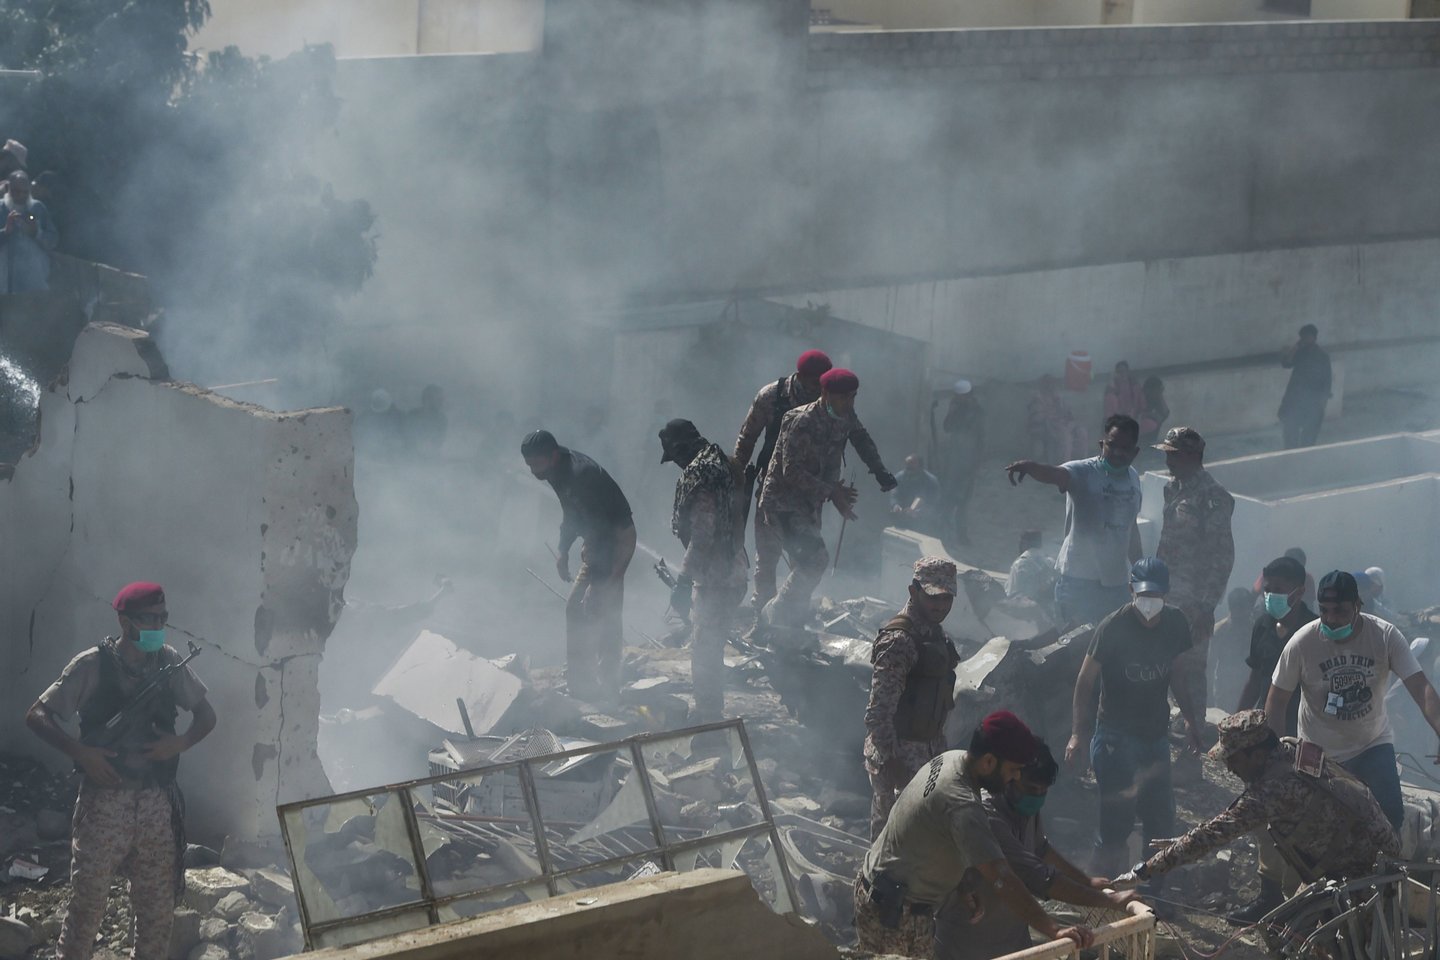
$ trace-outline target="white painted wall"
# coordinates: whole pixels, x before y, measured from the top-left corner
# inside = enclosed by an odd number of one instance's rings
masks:
[[[1118,24],[1167,24],[1272,21],[1297,18],[1266,9],[1262,0],[1130,0],[1118,5],[1107,4],[1106,0],[812,0],[812,6],[827,8],[838,17],[878,25],[886,29],[926,29],[981,28]],[[1409,0],[1313,0],[1310,19],[1403,19],[1409,16]]]
[[[1263,0],[1133,0],[1135,24],[1271,21],[1297,18],[1265,8]],[[1342,19],[1346,20],[1403,19],[1409,16],[1408,0],[1312,0],[1310,19]]]
[[[0,742],[7,749],[32,751],[58,767],[62,758],[22,729],[23,712],[74,655],[118,631],[110,600],[127,581],[156,580],[167,589],[172,647],[194,638],[204,652],[194,663],[219,717],[216,732],[182,758],[181,782],[189,801],[189,826],[196,837],[212,844],[228,833],[246,837],[276,832],[275,804],[325,792],[329,788],[316,753],[319,700],[317,672],[321,652],[339,611],[356,535],[349,412],[336,409],[277,414],[169,380],[147,335],[129,328],[91,324],[78,339],[68,373],[41,397],[41,442],[0,488],[0,534],[7,545],[0,624],[8,668],[0,677],[0,701],[13,706],[0,714]]]

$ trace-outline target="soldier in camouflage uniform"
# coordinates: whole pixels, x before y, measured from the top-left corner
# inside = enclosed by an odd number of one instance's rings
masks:
[[[853,371],[831,368],[821,378],[822,396],[814,402],[790,411],[783,419],[774,456],[766,475],[759,503],[762,523],[777,532],[792,570],[775,597],[762,608],[761,621],[786,626],[802,626],[810,616],[810,598],[828,563],[828,550],[821,534],[821,510],[828,500],[848,519],[854,519],[855,488],[841,483],[840,474],[845,445],[860,426],[853,409],[859,382]],[[757,582],[757,591],[765,586]]]
[[[691,421],[678,419],[669,421],[660,432],[662,463],[673,461],[683,469],[676,486],[672,514],[672,530],[686,548],[670,603],[677,611],[692,610],[691,663],[696,713],[694,721],[707,724],[723,717],[723,656],[731,615],[744,592],[746,567],[743,550],[743,525],[731,463],[719,446],[704,439]]]
[[[871,838],[877,837],[898,795],[923,765],[946,748],[943,725],[954,704],[955,667],[960,660],[940,625],[949,613],[958,586],[955,563],[940,557],[925,557],[916,562],[908,600],[897,616],[881,628],[870,657],[873,668],[870,697],[865,716],[864,764],[872,786]]]
[[[1229,716],[1218,724],[1220,740],[1210,753],[1246,784],[1246,789],[1224,812],[1199,825],[1114,881],[1118,888],[1132,886],[1201,857],[1258,828],[1267,828],[1282,856],[1307,884],[1322,879],[1362,876],[1373,871],[1379,855],[1397,856],[1400,843],[1376,800],[1367,787],[1337,763],[1323,759],[1318,775],[1296,769],[1297,739],[1275,737],[1262,710],[1248,710]]]
[[[154,583],[133,583],[121,590],[112,604],[118,615],[122,634],[78,654],[28,711],[26,724],[39,738],[68,755],[83,775],[73,819],[71,880],[72,892],[57,947],[57,960],[88,960],[92,955],[114,875],[128,877],[134,926],[133,958],[155,960],[169,956],[173,912],[179,898],[183,843],[182,802],[174,780],[180,754],[207,736],[217,721],[204,685],[187,666],[173,673],[134,721],[121,723],[123,734],[109,749],[89,744],[112,716],[127,706],[159,670],[179,661],[179,654],[163,643],[166,612],[163,590]],[[184,734],[174,732],[177,708],[188,710],[193,718]],[[58,723],[78,714],[81,738],[72,738]]]
[[[746,498],[761,480],[757,494],[763,491],[763,484],[778,443],[784,416],[792,410],[815,402],[821,394],[820,378],[832,368],[831,360],[820,350],[809,350],[799,356],[796,373],[767,385],[758,392],[737,437],[732,458],[737,471],[744,471]],[[756,509],[754,526],[755,546],[755,605],[757,610],[776,595],[776,571],[783,547],[779,526],[764,524],[762,511]],[[873,440],[857,417],[846,438],[880,485],[882,492],[894,489],[897,481],[884,465]],[[765,441],[754,463],[749,461],[763,432]]]
[[[1156,555],[1166,562],[1171,574],[1171,591],[1166,601],[1182,610],[1191,627],[1193,648],[1182,655],[1192,702],[1201,715],[1208,705],[1207,668],[1210,639],[1214,629],[1214,612],[1224,596],[1234,562],[1234,545],[1231,524],[1234,507],[1233,497],[1203,468],[1204,438],[1191,427],[1173,427],[1155,448],[1165,452],[1167,466],[1173,478],[1164,489],[1163,525]]]

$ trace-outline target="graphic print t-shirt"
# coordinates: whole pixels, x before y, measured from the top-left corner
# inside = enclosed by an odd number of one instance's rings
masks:
[[[1169,718],[1168,695],[1172,665],[1175,658],[1192,646],[1190,627],[1184,613],[1171,606],[1164,607],[1158,622],[1148,628],[1140,619],[1131,603],[1110,614],[1096,628],[1087,654],[1100,665],[1101,687],[1098,722],[1101,727],[1145,739],[1157,739],[1166,736]]]
[[[1060,465],[1070,475],[1066,503],[1065,536],[1057,557],[1057,568],[1061,574],[1076,578],[1099,581],[1104,586],[1127,585],[1131,566],[1129,555],[1130,536],[1141,506],[1141,483],[1133,467],[1118,475],[1111,475],[1103,465],[1103,458],[1096,457]]]
[[[1299,713],[1299,737],[1321,745],[1331,759],[1341,763],[1376,745],[1395,741],[1384,700],[1392,675],[1404,681],[1421,670],[1403,635],[1393,625],[1362,612],[1351,637],[1342,642],[1329,640],[1321,633],[1318,619],[1299,629],[1288,641],[1272,676],[1272,684],[1283,690],[1298,690],[1302,700]]]

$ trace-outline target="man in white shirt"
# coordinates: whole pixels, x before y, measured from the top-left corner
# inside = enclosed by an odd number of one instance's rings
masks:
[[[1402,680],[1432,728],[1440,736],[1440,697],[1421,669],[1402,634],[1393,625],[1361,611],[1362,603],[1354,575],[1338,570],[1327,574],[1318,585],[1319,619],[1296,630],[1286,644],[1275,669],[1264,708],[1270,724],[1282,737],[1286,708],[1298,687],[1302,695],[1299,713],[1299,738],[1321,745],[1329,759],[1339,763],[1367,785],[1398,833],[1403,819],[1403,803],[1395,757],[1394,736],[1386,706],[1386,693],[1392,674]]]

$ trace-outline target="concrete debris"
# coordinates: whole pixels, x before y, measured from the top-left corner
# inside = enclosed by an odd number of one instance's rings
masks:
[[[184,901],[187,906],[202,913],[210,913],[226,897],[232,894],[244,895],[250,889],[250,883],[245,877],[221,867],[215,867],[187,871]]]
[[[219,944],[206,942],[195,946],[188,955],[186,960],[233,960],[233,956],[228,948]]]
[[[250,911],[252,907],[250,900],[242,893],[238,891],[232,891],[221,898],[215,905],[213,911],[215,915],[229,921],[237,921],[244,914]]]
[[[228,941],[231,925],[223,917],[211,916],[201,921],[198,928],[198,940],[213,942]]]
[[[201,942],[202,916],[199,912],[187,907],[180,907],[175,910],[171,934],[171,943],[168,957],[172,960],[183,960],[196,945]]]
[[[0,917],[0,960],[23,960],[40,941],[33,929],[23,921],[12,917]]]
[[[473,736],[486,734],[496,727],[519,696],[524,685],[522,677],[493,662],[463,651],[447,638],[423,629],[375,686],[373,693],[388,698],[407,711],[452,734]]]

